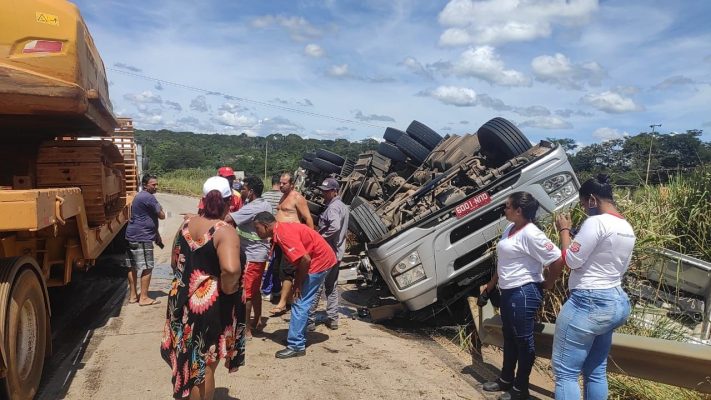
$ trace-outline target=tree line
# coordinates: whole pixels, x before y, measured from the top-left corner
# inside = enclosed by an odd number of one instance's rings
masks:
[[[147,171],[159,174],[176,170],[193,168],[214,169],[226,165],[246,173],[260,176],[264,174],[265,158],[267,156],[267,175],[295,169],[304,153],[321,148],[337,153],[344,157],[354,160],[364,151],[377,149],[378,141],[370,139],[352,142],[345,139],[328,140],[322,139],[306,139],[294,134],[273,134],[266,137],[255,137],[246,135],[202,134],[164,130],[154,131],[136,130],[136,141],[143,145],[143,153],[147,160]],[[711,160],[711,143],[701,140],[702,130],[693,129],[682,133],[657,133],[643,132],[635,135],[582,146],[577,145],[573,139],[548,138],[547,140],[560,144],[567,152],[572,166],[581,179],[601,172],[611,176],[615,184],[636,186],[646,182],[653,184],[666,182],[673,175],[686,172],[702,165],[708,165]]]

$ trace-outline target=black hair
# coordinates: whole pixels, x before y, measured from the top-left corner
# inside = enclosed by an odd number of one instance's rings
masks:
[[[150,174],[145,174],[142,178],[141,182],[143,187],[144,187],[148,184],[151,179],[156,179],[158,178],[154,175]]]
[[[263,181],[258,177],[251,175],[247,175],[249,176],[245,177],[242,183],[248,186],[248,188],[252,190],[257,197],[261,197],[264,188]]]
[[[280,175],[278,174],[274,174],[271,179],[271,182],[272,186],[276,185],[280,183]]]
[[[271,212],[264,211],[255,215],[253,222],[268,225],[276,222],[276,220],[274,216]]]
[[[520,191],[512,193],[509,197],[511,206],[514,210],[520,208],[524,217],[529,221],[534,222],[536,217],[537,212],[539,207],[539,203],[534,196],[527,192]]]
[[[579,197],[586,199],[593,195],[598,198],[607,200],[613,202],[613,192],[609,176],[604,174],[598,174],[597,177],[586,180],[581,186],[579,190]]]

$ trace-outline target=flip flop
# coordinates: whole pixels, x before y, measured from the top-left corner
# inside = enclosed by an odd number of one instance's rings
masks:
[[[139,302],[139,306],[149,306],[159,304],[161,303],[161,301],[157,299],[153,299],[152,302],[144,304],[140,304]]]
[[[270,315],[275,317],[278,316],[285,314],[288,310],[288,306],[284,306],[286,307],[277,307],[271,308],[273,309],[269,311]]]
[[[134,299],[136,300],[128,300],[128,304],[134,304],[138,302],[138,299]]]

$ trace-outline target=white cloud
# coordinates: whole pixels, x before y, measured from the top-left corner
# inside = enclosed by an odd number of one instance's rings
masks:
[[[346,137],[347,135],[342,132],[330,130],[329,130],[318,129],[313,131],[314,134],[322,138],[329,139],[337,139]]]
[[[364,114],[359,110],[354,110],[354,118],[361,121],[368,122],[374,121],[389,122],[395,122],[395,119],[391,117],[386,115],[368,114]]]
[[[227,103],[224,103],[219,107],[218,111],[225,112],[234,113],[243,112],[247,110],[248,109],[244,107],[239,104],[230,102],[225,102]]]
[[[626,97],[619,93],[611,91],[604,91],[606,92],[585,95],[581,100],[584,104],[587,104],[601,111],[608,113],[623,113],[643,110],[643,107],[635,103],[633,99]]]
[[[190,107],[191,110],[201,112],[207,112],[209,109],[207,102],[206,97],[202,95],[201,95],[191,100]]]
[[[348,64],[342,64],[338,65],[334,65],[329,68],[327,74],[333,77],[345,77],[349,75],[349,69]]]
[[[684,76],[679,75],[673,76],[666,79],[658,84],[654,86],[654,89],[659,90],[666,90],[673,87],[687,85],[692,85],[697,82],[692,79]]]
[[[323,57],[325,54],[325,50],[324,52],[323,48],[316,44],[309,44],[305,46],[304,51],[305,54],[311,57],[318,58]]]
[[[510,69],[505,69],[505,65],[493,47],[489,46],[480,46],[482,47],[471,48],[465,51],[455,63],[452,68],[454,73],[461,77],[475,77],[491,83],[506,86],[526,86],[530,85],[530,79],[520,72]]]
[[[580,25],[588,21],[589,17],[598,9],[598,0],[563,1],[559,0],[540,2],[512,0],[486,0],[482,1],[464,0],[451,0],[439,14],[439,21],[441,25],[448,27],[440,37],[439,44],[445,46],[458,46],[472,44],[500,44],[510,42],[527,41],[550,36],[552,32],[554,24],[571,25]]]
[[[140,93],[128,93],[124,95],[125,99],[133,103],[139,104],[152,103],[157,104],[161,104],[163,101],[160,95],[155,94],[149,90],[148,91],[144,91]]]
[[[319,29],[315,27],[304,18],[295,16],[283,16],[265,15],[252,20],[252,27],[260,29],[265,29],[275,25],[281,26],[288,31],[292,39],[296,41],[303,41],[321,37],[322,33]]]
[[[182,106],[177,102],[169,101],[168,100],[164,101],[164,103],[165,105],[174,110],[179,112],[182,111]]]
[[[549,82],[557,85],[563,88],[574,89],[581,89],[583,82],[591,86],[599,86],[601,82],[607,75],[606,71],[596,62],[590,62],[579,64],[572,63],[569,58],[559,52],[552,56],[548,55],[544,55],[536,57],[532,60],[531,65],[536,79],[543,82]]]
[[[604,142],[610,140],[619,139],[630,135],[626,132],[621,132],[616,129],[607,127],[597,128],[592,134],[592,137],[599,141]]]
[[[568,129],[572,128],[572,124],[560,118],[553,116],[544,116],[538,117],[522,122],[519,126],[524,127],[532,127],[544,129]]]
[[[445,104],[458,106],[460,107],[475,106],[477,102],[477,97],[476,92],[472,89],[464,87],[446,86],[440,86],[430,92],[429,95]]]
[[[397,65],[402,65],[415,74],[425,77],[432,80],[432,71],[431,71],[420,63],[418,60],[413,57],[406,57],[402,62]]]
[[[256,124],[257,120],[253,117],[225,111],[219,113],[215,116],[213,120],[218,123],[222,125],[237,128],[250,128]]]

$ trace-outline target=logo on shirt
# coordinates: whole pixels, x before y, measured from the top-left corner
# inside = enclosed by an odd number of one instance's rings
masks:
[[[571,252],[575,253],[579,252],[581,245],[577,242],[573,242],[569,249],[570,249]]]
[[[290,253],[295,251],[297,249],[293,248],[289,248],[286,250]]]
[[[553,250],[554,246],[551,242],[549,242],[545,244],[545,246],[546,250],[551,251]]]

